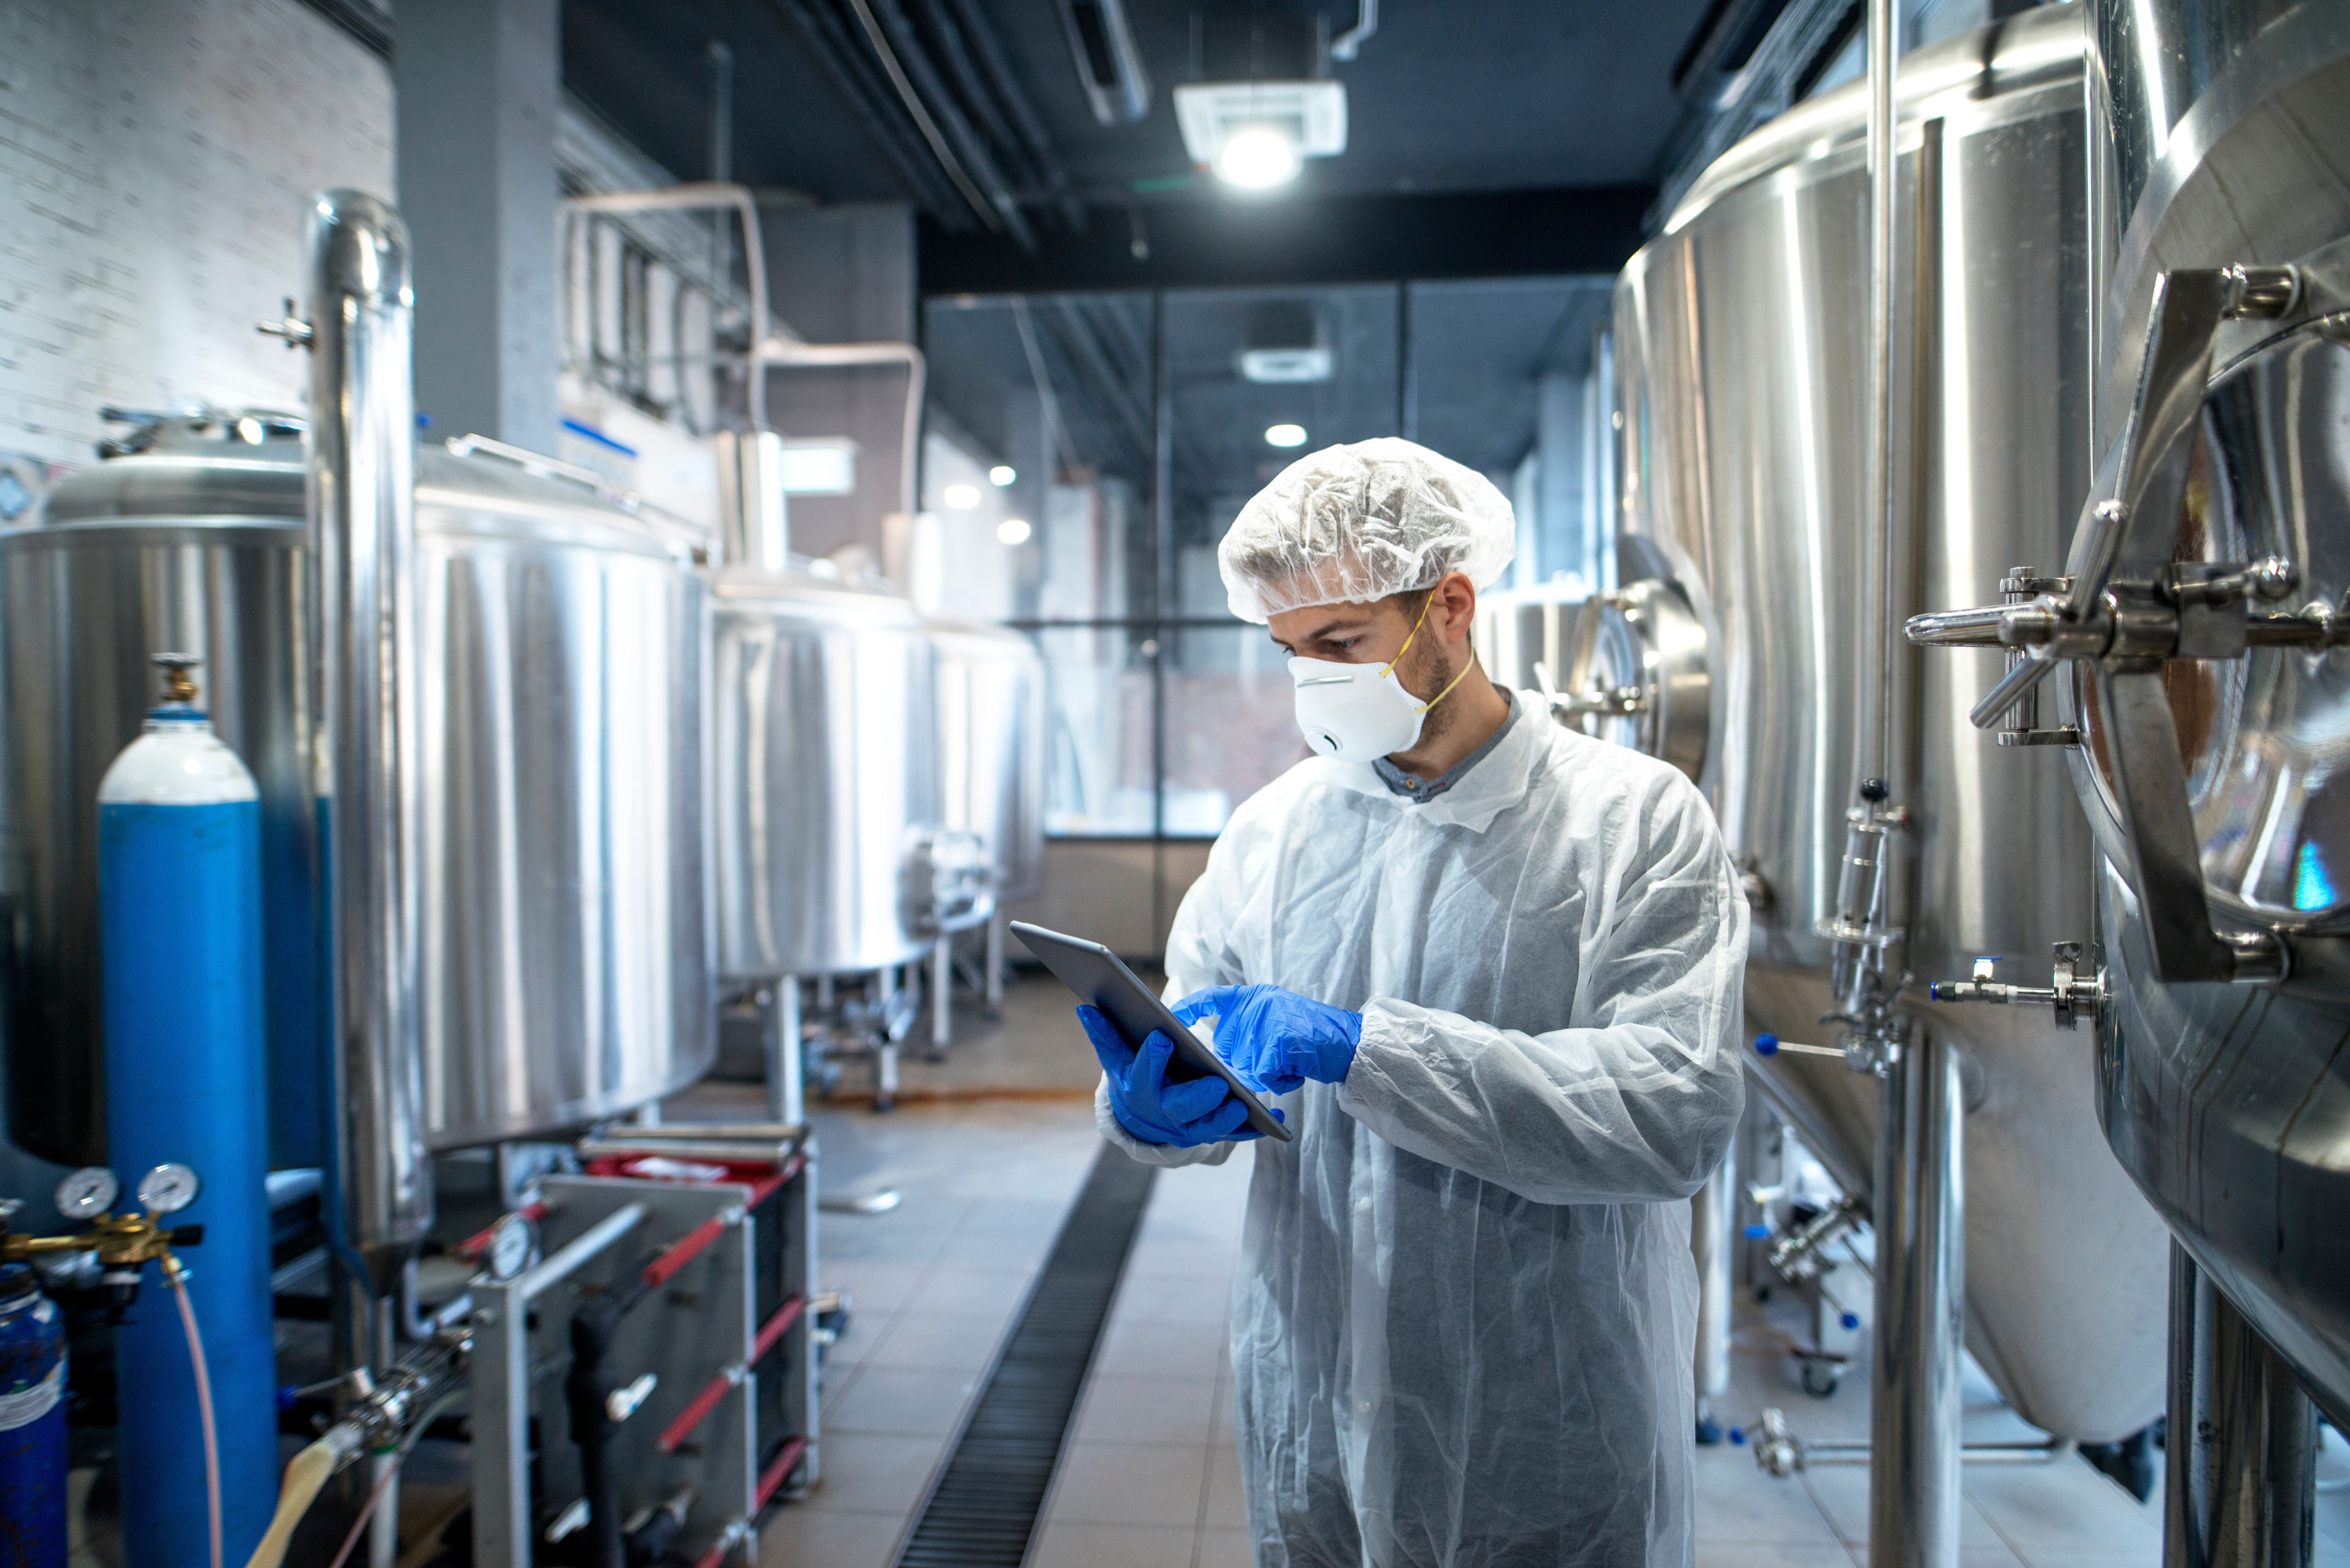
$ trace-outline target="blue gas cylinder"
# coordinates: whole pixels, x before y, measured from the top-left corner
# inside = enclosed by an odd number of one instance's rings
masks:
[[[240,1563],[251,1555],[273,1512],[277,1474],[270,1252],[259,796],[253,776],[197,708],[182,656],[158,657],[173,674],[143,733],[119,756],[99,784],[99,880],[109,1160],[130,1197],[149,1172],[169,1162],[195,1171],[198,1195],[170,1223],[202,1225],[203,1243],[187,1254],[189,1295],[201,1332],[217,1427],[224,1560]],[[171,1291],[151,1268],[137,1303],[116,1334],[124,1558],[145,1568],[199,1568],[209,1562],[209,1510],[200,1406],[186,1336]]]
[[[65,1324],[57,1305],[40,1292],[34,1272],[24,1264],[0,1265],[0,1568],[63,1568],[68,1561],[66,1383]]]

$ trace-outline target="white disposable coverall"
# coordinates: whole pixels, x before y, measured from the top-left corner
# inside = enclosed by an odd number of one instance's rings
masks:
[[[1749,912],[1708,807],[1671,766],[1554,725],[1539,695],[1523,692],[1520,721],[1449,793],[1420,805],[1390,794],[1367,765],[1316,757],[1302,763],[1238,808],[1176,916],[1167,961],[1170,998],[1215,983],[1268,982],[1364,1014],[1359,1049],[1342,1085],[1311,1082],[1282,1099],[1295,1141],[1258,1140],[1232,1327],[1240,1465],[1259,1568],[1688,1564],[1691,1562],[1696,1288],[1685,1199],[1723,1156],[1743,1101],[1737,1046]],[[1150,1164],[1220,1163],[1235,1145],[1187,1149],[1138,1142],[1111,1115],[1105,1084],[1096,1106],[1104,1136]]]

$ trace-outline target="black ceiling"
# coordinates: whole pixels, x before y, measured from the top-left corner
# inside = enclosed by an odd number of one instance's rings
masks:
[[[1291,192],[1246,202],[1191,180],[1169,90],[1191,76],[1197,6],[1127,0],[1151,85],[1149,114],[1140,122],[1105,128],[1088,109],[1054,0],[876,1],[872,14],[931,29],[939,15],[959,15],[993,35],[1014,92],[1030,107],[1056,175],[1060,200],[1037,182],[1033,159],[1003,156],[1033,242],[978,231],[867,49],[855,0],[567,0],[564,6],[565,84],[681,179],[709,174],[712,78],[707,45],[717,39],[732,49],[734,73],[733,177],[827,202],[910,200],[925,210],[925,289],[1018,284],[1024,264],[1041,268],[1035,286],[1070,286],[1113,281],[1121,264],[1154,260],[1160,275],[1126,282],[1211,280],[1159,257],[1135,258],[1132,213],[1139,213],[1146,250],[1181,253],[1188,233],[1205,224],[1194,249],[1227,247],[1248,206],[1353,214],[1367,234],[1412,226],[1417,254],[1387,267],[1338,266],[1355,275],[1564,270],[1547,244],[1480,263],[1524,207],[1520,192],[1550,192],[1545,218],[1562,244],[1586,222],[1568,192],[1605,197],[1589,226],[1609,232],[1586,265],[1613,268],[1630,234],[1616,233],[1619,213],[1638,211],[1683,105],[1672,88],[1674,66],[1709,11],[1709,0],[1388,0],[1377,35],[1330,73],[1347,85],[1350,145],[1345,155],[1313,161]],[[1316,6],[1216,1],[1212,13],[1312,16]],[[1351,0],[1321,0],[1319,15],[1331,33],[1357,19]],[[1452,204],[1424,207],[1411,198],[1440,193]]]

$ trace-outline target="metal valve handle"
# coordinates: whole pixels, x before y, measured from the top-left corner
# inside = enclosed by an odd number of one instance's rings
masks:
[[[2233,564],[2169,561],[2218,331],[2230,317],[2276,318],[2293,308],[2303,294],[2301,274],[2290,266],[2168,271],[2158,279],[2137,400],[2121,443],[2111,494],[2095,497],[2081,516],[2073,576],[2022,602],[2025,573],[2002,583],[2010,602],[2000,607],[1916,618],[1906,629],[1914,644],[2011,649],[2011,668],[1969,714],[1977,727],[1992,728],[2021,708],[2060,661],[2084,660],[2096,682],[2113,799],[2130,851],[2128,869],[2147,919],[2156,980],[2270,981],[2283,978],[2288,953],[2275,932],[2220,933],[2212,923],[2178,732],[2162,680],[2167,659],[2238,658],[2252,646],[2334,647],[2346,620],[2336,607],[2314,604],[2296,615],[2251,612],[2253,601],[2282,599],[2299,583],[2298,567],[2281,557]],[[1975,981],[1934,988],[1949,1000],[2009,1001],[2017,989],[1996,985],[1981,967]],[[2064,1013],[2063,995],[2020,998],[2052,1001]]]

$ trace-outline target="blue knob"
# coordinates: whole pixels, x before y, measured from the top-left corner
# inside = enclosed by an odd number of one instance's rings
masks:
[[[1736,1446],[1743,1446],[1747,1438],[1742,1428],[1734,1426],[1729,1428],[1727,1435],[1730,1442]]]
[[[1775,1054],[1779,1048],[1780,1042],[1774,1034],[1764,1033],[1757,1035],[1753,1043],[1753,1047],[1757,1054],[1767,1057]]]
[[[276,1407],[281,1411],[289,1410],[296,1405],[298,1396],[297,1387],[289,1385],[281,1386],[276,1392],[275,1398]]]
[[[1742,1232],[1745,1239],[1756,1241],[1767,1240],[1772,1233],[1767,1224],[1755,1223],[1745,1226]]]
[[[1860,1321],[1855,1314],[1847,1311],[1841,1314],[1839,1320],[1841,1326],[1847,1331],[1856,1330],[1860,1325]]]

